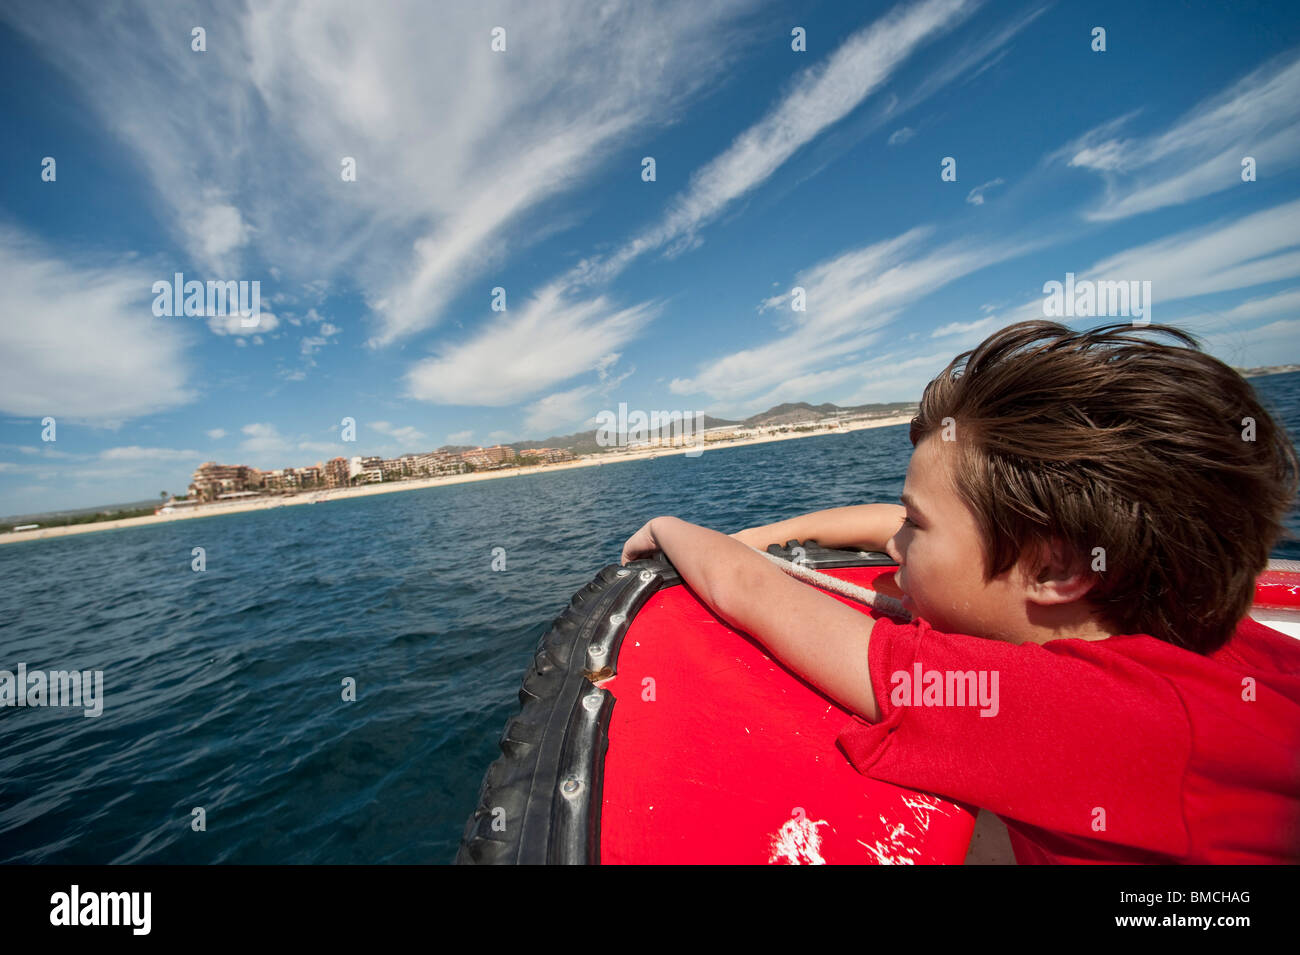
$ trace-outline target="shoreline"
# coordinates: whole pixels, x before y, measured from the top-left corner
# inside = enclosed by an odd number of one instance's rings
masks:
[[[692,449],[684,448],[650,448],[638,451],[610,452],[582,456],[573,461],[482,472],[364,485],[356,487],[323,489],[287,495],[200,505],[189,511],[61,526],[0,534],[0,544],[69,536],[93,532],[236,514],[262,510],[451,485],[590,467],[685,453]],[[715,442],[705,448],[703,455],[730,448],[894,426],[910,422],[914,414],[905,414],[846,426],[842,428],[787,434],[777,434]]]

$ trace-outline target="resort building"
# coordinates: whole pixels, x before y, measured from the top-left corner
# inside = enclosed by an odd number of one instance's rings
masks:
[[[294,468],[285,468],[261,472],[263,479],[263,486],[268,491],[284,491],[297,489],[300,485],[300,478]]]
[[[382,458],[375,456],[358,456],[352,458],[350,464],[350,475],[356,484],[377,483],[383,481]]]
[[[440,450],[411,456],[415,476],[424,477],[432,477],[444,475],[461,473],[464,469],[464,463],[461,456]]]
[[[243,491],[259,486],[261,482],[257,469],[241,465],[235,466],[218,464],[210,461],[202,464],[195,470],[188,491],[188,496],[204,500],[213,500],[224,493]]]
[[[538,463],[555,463],[574,460],[574,454],[567,449],[538,448],[519,451],[520,458],[532,458],[537,459]]]
[[[479,468],[490,468],[498,466],[512,459],[517,455],[514,449],[501,445],[497,445],[489,448],[476,448],[462,453],[462,459],[467,463]]]
[[[345,487],[349,486],[351,476],[349,462],[345,457],[335,457],[324,464],[324,476],[325,486],[331,488]]]
[[[265,471],[242,465],[222,465],[215,462],[204,462],[194,473],[188,496],[195,501],[210,501],[263,493],[280,493],[452,475],[464,473],[472,465],[479,468],[496,468],[517,463],[516,451],[508,446],[498,445],[488,448],[477,448],[461,453],[439,450],[422,453],[409,453],[392,459],[375,456],[336,457],[327,461],[296,468],[290,467]],[[547,463],[574,459],[573,454],[565,449],[538,448],[525,452],[520,457]]]

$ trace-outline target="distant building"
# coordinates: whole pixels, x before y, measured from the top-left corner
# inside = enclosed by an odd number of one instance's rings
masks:
[[[512,448],[500,444],[489,448],[476,448],[462,453],[462,460],[477,467],[490,468],[501,465],[505,462],[514,458],[516,453]]]
[[[383,459],[377,456],[357,456],[352,458],[349,465],[351,478],[358,484],[377,483],[383,481],[383,474],[381,466]]]
[[[210,461],[200,465],[193,474],[188,496],[204,500],[213,500],[222,494],[247,490],[261,485],[260,474],[256,469],[241,465],[222,465]]]
[[[390,459],[374,456],[335,457],[327,461],[296,468],[290,467],[265,471],[242,465],[225,465],[207,461],[195,470],[188,497],[196,501],[208,501],[263,492],[293,492],[302,489],[347,487],[353,485],[464,473],[468,468],[461,454],[444,451],[413,453]],[[513,457],[512,448],[498,447],[477,450],[483,466],[492,466]]]
[[[556,463],[575,459],[573,453],[567,449],[537,448],[535,449],[526,449],[519,452],[520,457],[537,459],[539,463]]]
[[[264,488],[268,491],[290,491],[298,489],[301,485],[301,478],[297,470],[293,468],[285,468],[262,472]]]
[[[433,477],[461,473],[464,469],[464,463],[460,456],[448,452],[434,451],[410,456],[415,477]]]
[[[342,457],[336,457],[326,462],[324,466],[324,478],[325,486],[330,488],[345,487],[349,486],[350,480],[350,472],[349,461]]]

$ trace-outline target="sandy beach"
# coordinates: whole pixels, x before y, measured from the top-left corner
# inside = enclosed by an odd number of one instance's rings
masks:
[[[492,471],[364,485],[356,487],[324,489],[235,501],[215,502],[174,513],[47,528],[0,534],[0,544],[66,536],[129,527],[236,514],[279,507],[319,503],[341,499],[399,492],[485,480],[506,479],[530,474],[608,465],[663,456],[684,454],[692,448],[660,448],[629,451],[615,451],[586,455],[569,462],[535,465]],[[710,442],[701,456],[736,447],[906,424],[914,415],[905,414],[844,425],[838,429],[766,435],[725,441]]]

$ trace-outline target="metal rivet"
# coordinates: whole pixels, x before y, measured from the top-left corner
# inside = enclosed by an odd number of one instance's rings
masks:
[[[645,570],[640,573],[639,577],[642,582],[646,582],[650,581],[653,576],[652,572]]]
[[[619,577],[625,577],[632,572],[626,568],[622,568],[617,571],[616,576]],[[642,576],[644,577],[646,572],[643,572]]]
[[[604,649],[597,645],[591,645],[588,649],[588,655],[592,657],[599,657],[604,655]]]
[[[610,622],[617,625],[623,623],[626,619],[626,615],[623,613],[616,613],[610,616]]]
[[[570,778],[563,783],[562,790],[566,795],[572,795],[578,792],[582,785],[577,780]]]
[[[600,707],[602,701],[599,694],[591,694],[584,698],[584,705],[587,710],[594,711]]]

